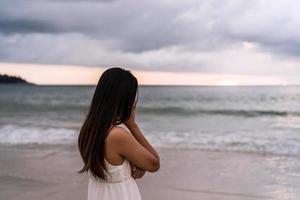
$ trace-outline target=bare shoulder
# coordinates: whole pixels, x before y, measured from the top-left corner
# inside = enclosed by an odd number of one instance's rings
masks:
[[[107,138],[107,142],[111,143],[112,145],[112,143],[118,145],[120,145],[125,142],[131,139],[132,136],[131,135],[125,128],[121,127],[113,127],[109,134],[108,134]]]

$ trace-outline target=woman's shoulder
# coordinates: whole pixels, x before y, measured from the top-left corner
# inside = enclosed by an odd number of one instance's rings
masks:
[[[128,130],[121,126],[115,126],[112,128],[111,129],[109,133],[109,135],[115,136],[124,135],[122,134],[127,134],[129,133]]]
[[[131,136],[128,134],[130,134],[128,130],[127,131],[124,127],[118,126],[114,126],[110,131],[108,134],[107,139],[108,140],[111,142],[116,143],[120,143],[125,142],[123,141],[129,138],[127,137]]]

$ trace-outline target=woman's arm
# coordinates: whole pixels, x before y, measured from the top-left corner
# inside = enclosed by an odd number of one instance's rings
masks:
[[[142,133],[140,129],[136,123],[134,122],[129,123],[131,124],[127,123],[126,124],[127,128],[129,129],[131,133],[138,142],[145,148],[155,157],[159,160],[160,159],[158,154],[154,148],[152,146],[147,140]]]
[[[144,136],[136,123],[132,124],[128,124],[128,122],[126,125],[128,129],[129,129],[131,133],[139,143],[143,146],[159,160],[159,156],[157,152],[156,151],[146,139]],[[133,164],[131,164],[132,172],[133,177],[136,179],[136,178],[140,178],[144,176],[145,172],[145,171],[139,168]]]
[[[135,120],[136,112],[136,103],[133,107],[130,118],[129,118],[127,122],[124,123],[130,131],[131,133],[138,142],[150,152],[154,156],[159,160],[160,159],[158,154],[154,148],[152,146],[147,140],[142,133]]]
[[[123,128],[116,128],[111,131],[110,136],[111,140],[112,144],[110,145],[114,146],[115,151],[117,151],[120,156],[124,157],[136,166],[146,171],[153,172],[157,171],[160,167],[160,159],[158,154],[156,151],[143,135],[136,122],[135,121],[135,106],[134,106],[130,117],[128,121],[124,123],[127,127],[131,133]]]
[[[159,159],[155,156],[146,148],[137,141],[133,135],[133,134],[129,133],[126,129],[120,127],[118,128],[114,128],[110,133],[109,139],[107,141],[109,145],[113,147],[114,151],[120,155],[122,157],[123,157],[128,160],[136,166],[146,171],[153,172],[157,171],[159,169],[160,165]],[[150,143],[149,146],[151,146]]]

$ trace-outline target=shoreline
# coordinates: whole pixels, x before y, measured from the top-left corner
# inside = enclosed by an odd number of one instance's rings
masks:
[[[300,159],[293,157],[262,155],[234,152],[227,152],[204,150],[200,150],[165,148],[158,148],[161,158],[161,168],[158,173],[152,174],[148,172],[142,180],[137,180],[143,200],[158,199],[156,200],[181,199],[185,199],[190,200],[197,199],[216,199],[223,200],[228,199],[232,200],[243,199],[298,199],[293,197],[300,197],[300,190],[298,189],[300,184],[298,174],[288,173],[292,162],[295,167],[300,167]],[[87,176],[76,173],[82,165],[76,145],[24,145],[12,146],[0,145],[0,164],[1,170],[0,175],[1,179],[0,184],[0,199],[9,199],[13,200],[20,199],[44,199],[48,200],[53,199],[86,199],[87,185]]]
[[[183,146],[177,147],[163,147],[155,146],[155,148],[164,151],[176,150],[183,151],[194,151],[207,152],[216,153],[233,154],[254,155],[261,157],[272,157],[293,158],[299,158],[300,160],[299,156],[294,155],[290,154],[281,154],[269,152],[259,152],[251,151],[235,150],[215,149],[204,148],[188,147],[181,147]],[[29,149],[38,149],[36,148],[46,149],[61,148],[66,150],[71,149],[76,149],[78,145],[74,144],[48,144],[40,143],[42,144],[37,143],[25,144],[1,144],[0,142],[0,151],[2,147],[3,148],[19,148],[24,149],[22,148]]]

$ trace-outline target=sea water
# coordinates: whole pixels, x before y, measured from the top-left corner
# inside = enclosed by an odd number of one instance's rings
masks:
[[[137,121],[147,138],[156,146],[161,147],[201,149],[229,151],[249,152],[263,154],[271,154],[287,156],[298,156],[300,152],[300,87],[295,86],[241,87],[220,87],[154,86],[140,86],[137,110]],[[0,90],[0,143],[6,145],[33,144],[75,144],[77,139],[80,128],[88,110],[96,86],[36,86],[14,85],[1,85]]]

